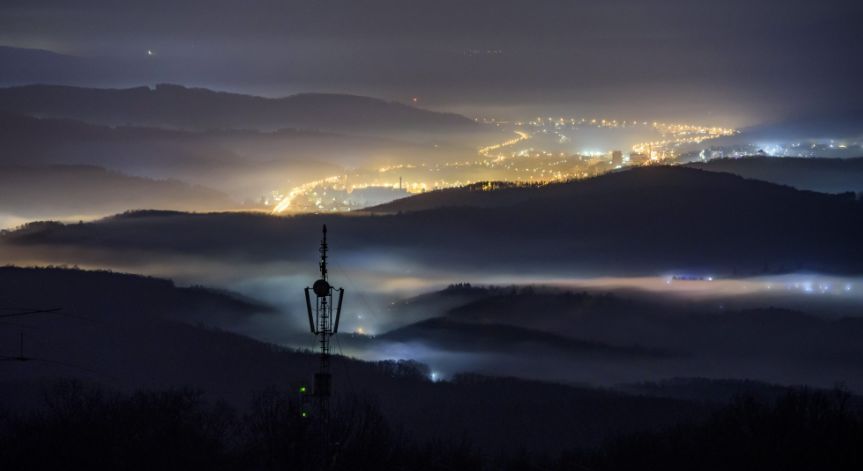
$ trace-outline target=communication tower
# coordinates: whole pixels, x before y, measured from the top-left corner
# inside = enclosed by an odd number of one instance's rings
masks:
[[[338,332],[339,323],[344,293],[344,288],[335,288],[328,282],[327,255],[328,248],[327,241],[327,227],[323,225],[321,244],[319,249],[320,257],[320,278],[310,287],[305,288],[305,296],[307,307],[309,325],[311,333],[318,337],[320,363],[318,372],[314,376],[313,396],[318,404],[317,415],[325,433],[329,419],[329,399],[331,395],[330,352],[330,338]]]

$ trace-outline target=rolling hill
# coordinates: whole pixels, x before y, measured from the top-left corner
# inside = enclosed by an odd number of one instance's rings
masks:
[[[316,246],[321,224],[326,223],[337,237],[341,251],[400,258],[400,264],[420,270],[459,270],[466,274],[487,272],[549,275],[658,274],[683,270],[725,276],[803,271],[844,274],[863,273],[863,204],[853,197],[809,192],[727,174],[676,167],[632,169],[587,180],[539,187],[506,189],[486,194],[466,189],[428,193],[385,205],[389,215],[308,215],[284,218],[247,214],[192,215],[176,213],[145,213],[117,217],[82,225],[36,225],[4,235],[0,247],[15,247],[16,252],[36,256],[43,247],[72,247],[112,252],[117,261],[134,260],[139,250],[155,251],[168,259],[179,253],[209,257],[233,263],[240,261],[291,261],[303,256],[304,248]],[[491,197],[494,207],[470,206]],[[176,234],[169,242],[156,235],[168,232]]]
[[[225,130],[195,131],[136,126],[111,126],[70,119],[42,118],[0,112],[0,165],[34,166],[39,165],[91,165],[136,176],[163,179],[176,179],[210,187],[228,194],[236,200],[257,199],[275,189],[288,189],[295,185],[345,172],[345,167],[383,164],[413,159],[438,159],[445,153],[474,152],[469,149],[413,143],[371,136],[351,136],[320,131],[285,129],[269,132],[250,130]]]

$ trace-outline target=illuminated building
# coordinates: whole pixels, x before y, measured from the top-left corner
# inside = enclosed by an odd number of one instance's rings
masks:
[[[611,156],[611,164],[616,167],[617,166],[621,166],[623,163],[623,155],[622,151],[618,150],[613,150]]]

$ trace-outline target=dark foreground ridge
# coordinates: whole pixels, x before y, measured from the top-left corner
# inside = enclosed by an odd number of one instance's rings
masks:
[[[45,409],[27,413],[0,410],[0,468],[18,470],[72,468],[80,469],[347,470],[462,470],[580,469],[603,470],[638,469],[689,470],[766,469],[801,470],[856,470],[863,466],[863,419],[844,393],[790,391],[773,402],[742,397],[702,418],[690,418],[672,427],[657,427],[637,434],[623,433],[590,448],[570,442],[561,454],[531,450],[517,437],[504,448],[491,450],[479,448],[469,437],[450,436],[443,440],[429,441],[415,438],[411,425],[398,427],[389,422],[374,401],[355,397],[340,401],[333,411],[330,434],[334,446],[326,457],[320,454],[320,439],[313,417],[302,417],[303,406],[297,395],[272,389],[258,393],[243,412],[221,403],[209,402],[193,391],[155,391],[119,394],[74,383],[61,383],[45,391]],[[518,437],[553,434],[549,429],[519,429]],[[509,409],[504,414],[520,413]]]

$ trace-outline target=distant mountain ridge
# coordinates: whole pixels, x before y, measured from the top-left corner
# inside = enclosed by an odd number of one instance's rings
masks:
[[[247,129],[274,130],[282,128],[293,128],[361,132],[384,131],[417,131],[422,132],[471,131],[480,128],[478,123],[461,115],[430,111],[391,101],[355,95],[315,93],[296,94],[282,98],[268,98],[160,83],[154,87],[141,87],[122,89],[102,89],[52,85],[28,85],[0,89],[0,111],[37,116],[77,119],[101,124],[170,127],[199,130],[216,129]]]
[[[262,193],[343,172],[343,165],[359,165],[379,155],[421,155],[438,151],[429,145],[424,146],[375,136],[351,136],[330,132],[290,129],[273,131],[241,130],[186,130],[152,127],[96,124],[68,118],[42,118],[0,111],[0,138],[4,151],[0,155],[0,165],[36,166],[41,165],[86,165],[100,167],[131,175],[162,179],[175,179],[210,187],[229,194],[238,201],[248,198],[258,198]],[[196,209],[182,206],[166,206],[175,209]]]

